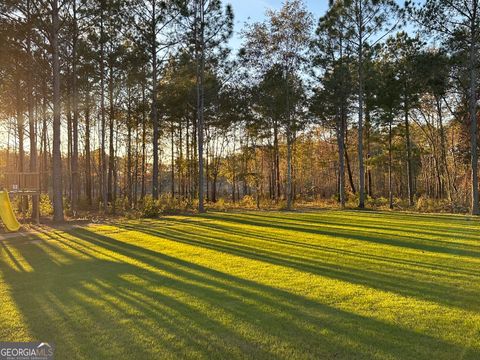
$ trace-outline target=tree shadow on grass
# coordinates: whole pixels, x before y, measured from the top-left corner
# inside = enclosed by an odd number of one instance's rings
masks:
[[[480,271],[469,270],[469,268],[461,268],[457,266],[450,266],[444,262],[438,263],[423,261],[418,261],[397,257],[382,255],[377,255],[370,252],[366,252],[363,247],[361,252],[349,249],[323,245],[329,243],[325,241],[322,242],[318,241],[313,242],[309,239],[302,241],[298,240],[290,240],[290,237],[284,236],[279,236],[278,234],[266,235],[269,232],[259,231],[254,232],[251,227],[247,228],[235,227],[231,226],[232,222],[225,221],[212,223],[204,221],[200,218],[196,220],[190,220],[189,223],[198,228],[203,228],[209,233],[209,237],[216,239],[220,238],[212,235],[212,231],[215,233],[222,233],[221,239],[225,242],[229,242],[228,238],[233,236],[240,237],[244,239],[253,239],[257,242],[269,243],[274,245],[287,246],[292,250],[292,247],[300,250],[312,254],[312,250],[320,252],[330,253],[339,256],[349,256],[357,259],[374,260],[390,265],[394,264],[410,266],[413,267],[416,274],[424,269],[426,274],[431,274],[431,270],[438,270],[458,278],[459,274],[465,275],[470,280],[475,277],[480,277]],[[131,230],[139,231],[137,225],[118,225]],[[336,236],[349,237],[349,235],[337,232],[335,232]],[[151,226],[151,230],[158,230],[160,226]],[[259,224],[258,228],[263,228]]]
[[[461,218],[452,224],[447,217],[438,217],[434,218],[420,215],[411,214],[373,213],[369,213],[365,216],[343,212],[336,212],[330,214],[304,213],[294,217],[281,213],[276,213],[267,215],[259,213],[242,213],[236,216],[240,218],[244,217],[256,220],[262,220],[271,223],[283,223],[306,227],[320,227],[325,225],[352,229],[360,231],[387,233],[396,232],[402,233],[403,238],[445,246],[462,246],[468,249],[480,250],[480,222],[476,220],[466,220],[469,218]],[[209,213],[208,216],[226,216],[222,213]],[[446,222],[440,222],[443,218]],[[419,222],[423,226],[419,228]],[[428,228],[425,226],[427,220]]]
[[[205,227],[216,226],[215,224],[195,223],[196,232],[185,230],[181,227],[168,227],[161,229],[152,226],[144,227],[138,227],[122,224],[117,226],[137,231],[154,236],[181,243],[200,247],[271,264],[289,267],[298,270],[355,284],[365,285],[378,290],[388,291],[406,296],[412,296],[422,300],[432,301],[461,309],[476,310],[480,309],[480,298],[475,281],[478,281],[478,276],[468,276],[475,286],[459,289],[455,282],[450,284],[438,282],[434,275],[428,281],[420,279],[415,276],[416,269],[410,270],[405,274],[405,268],[400,273],[400,268],[395,269],[385,264],[376,264],[374,269],[370,264],[357,261],[352,264],[343,263],[333,260],[329,261],[319,258],[310,258],[311,254],[295,255],[275,251],[258,246],[256,247],[232,240],[228,240],[228,236],[220,234],[214,234]],[[203,232],[202,226],[206,228]],[[231,233],[235,233],[234,228]],[[354,239],[362,238],[358,236]],[[366,265],[364,269],[362,265]]]
[[[11,242],[3,245],[21,253],[34,271],[21,272],[4,262],[3,253],[0,263],[0,272],[31,333],[36,340],[47,339],[57,344],[58,358],[200,358],[210,359],[230,357],[260,359],[276,358],[329,359],[370,359],[374,357],[392,357],[400,359],[449,359],[465,352],[464,348],[437,338],[392,325],[375,319],[343,311],[298,295],[253,281],[244,279],[83,229],[69,231],[68,238],[57,237],[50,241],[40,238],[22,244]],[[95,252],[116,254],[119,261],[96,257]],[[467,349],[466,357],[479,355],[477,349]],[[52,259],[64,259],[61,263]]]
[[[411,229],[405,229],[405,233],[402,236],[389,234],[385,234],[385,230],[390,230],[390,227],[377,227],[378,232],[374,233],[371,227],[364,225],[365,231],[358,230],[358,225],[351,226],[351,230],[331,227],[327,228],[318,226],[314,227],[308,227],[303,224],[291,224],[283,222],[276,222],[266,218],[264,220],[239,216],[235,216],[221,215],[217,213],[213,215],[206,215],[225,222],[238,223],[244,225],[284,230],[317,235],[327,235],[333,237],[345,237],[361,241],[393,246],[409,248],[415,250],[427,251],[437,253],[462,256],[480,258],[480,248],[474,245],[450,246],[447,242],[441,243],[409,235]],[[338,226],[349,226],[348,224],[342,223],[333,223]],[[384,232],[382,236],[382,228]],[[321,222],[321,220],[316,221]]]

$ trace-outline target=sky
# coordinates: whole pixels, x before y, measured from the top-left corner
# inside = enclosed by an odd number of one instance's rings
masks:
[[[240,32],[246,22],[250,23],[254,22],[261,21],[265,18],[265,12],[268,8],[277,9],[281,7],[283,0],[227,0],[223,2],[228,3],[232,5],[235,18],[235,27],[234,29],[235,33],[229,44],[235,51],[241,47],[241,40],[239,32]],[[314,16],[315,23],[317,22],[319,17],[323,15],[327,9],[328,5],[328,0],[304,0],[305,3],[308,9]]]

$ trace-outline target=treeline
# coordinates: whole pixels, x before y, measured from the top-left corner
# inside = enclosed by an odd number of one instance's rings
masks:
[[[257,207],[279,204],[290,210],[295,201],[335,200],[342,207],[353,202],[361,208],[373,203],[394,207],[411,207],[430,198],[454,212],[469,208],[478,215],[477,92],[480,18],[477,1],[428,0],[419,5],[408,3],[401,7],[393,0],[332,0],[326,14],[316,19],[301,0],[286,0],[280,9],[267,11],[264,22],[246,24],[241,33],[243,45],[236,53],[227,47],[233,34],[234,9],[218,0],[19,0],[6,0],[0,6],[0,168],[5,172],[39,172],[41,191],[51,196],[55,220],[63,221],[65,209],[74,214],[83,209],[111,213],[153,205],[161,197],[204,211],[206,202],[252,200]]]

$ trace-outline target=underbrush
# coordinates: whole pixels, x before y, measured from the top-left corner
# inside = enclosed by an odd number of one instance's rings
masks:
[[[420,196],[416,202],[415,209],[420,212],[430,213],[434,212],[435,213],[468,213],[469,209],[466,205],[457,203],[456,202],[452,202],[446,199],[434,199]]]
[[[198,200],[192,200],[184,198],[173,197],[167,194],[161,196],[158,200],[153,199],[153,197],[149,195],[145,197],[141,203],[139,208],[140,216],[146,218],[155,218],[161,215],[170,215],[175,214],[192,212],[198,205]]]
[[[115,207],[109,204],[106,212],[98,211],[104,207],[99,203],[88,205],[84,199],[80,200],[78,212],[73,213],[70,202],[63,200],[66,219],[82,219],[104,220],[116,217],[123,217],[131,219],[142,218],[157,218],[163,215],[190,214],[198,212],[198,199],[192,199],[184,197],[173,197],[169,194],[162,194],[158,200],[154,200],[152,196],[148,195],[142,200],[138,200],[135,206],[129,204],[128,199],[120,198],[116,200]],[[287,202],[283,199],[278,201],[268,198],[257,199],[255,196],[247,195],[235,202],[231,199],[221,198],[214,202],[205,201],[205,210],[210,211],[218,211],[225,212],[230,211],[253,210],[277,211],[287,210]],[[415,201],[415,206],[411,207],[406,199],[394,198],[393,209],[399,211],[409,211],[425,213],[455,213],[460,214],[469,212],[468,206],[455,202],[451,202],[446,199],[436,199],[420,196]],[[340,209],[340,205],[336,196],[328,199],[298,199],[293,202],[292,210]],[[367,196],[365,202],[365,209],[390,211],[389,198],[381,197],[374,198]],[[15,211],[19,219],[25,220],[31,218],[31,204],[27,204],[20,197],[16,197],[13,203]],[[52,202],[48,194],[42,194],[40,200],[40,215],[44,218],[52,217],[53,211]],[[347,194],[346,209],[358,209],[358,194]],[[21,210],[23,204],[24,211]]]

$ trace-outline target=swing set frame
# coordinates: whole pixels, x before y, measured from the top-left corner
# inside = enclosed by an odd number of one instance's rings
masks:
[[[39,204],[40,198],[40,172],[6,172],[0,175],[0,182],[1,186],[5,188],[9,193],[19,196],[31,196],[33,200],[36,198]],[[36,212],[33,217],[37,225],[40,221],[40,206],[38,205],[36,209]]]

